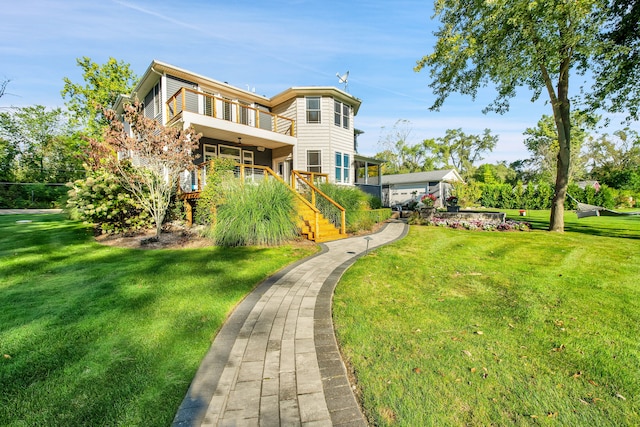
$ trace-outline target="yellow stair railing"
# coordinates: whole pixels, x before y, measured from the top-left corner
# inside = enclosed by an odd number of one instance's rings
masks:
[[[319,189],[314,183],[307,178],[309,175],[313,180],[313,174],[294,170],[292,173],[292,187],[296,193],[304,195],[306,200],[314,207],[318,209],[324,217],[328,219],[339,231],[339,235],[346,235],[346,209],[340,205]]]

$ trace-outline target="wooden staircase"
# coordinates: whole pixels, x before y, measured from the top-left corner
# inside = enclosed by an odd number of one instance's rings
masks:
[[[300,228],[302,236],[309,240],[319,243],[345,238],[347,234],[342,234],[336,226],[324,217],[321,213],[299,200],[298,199],[297,210],[300,220],[298,225]]]

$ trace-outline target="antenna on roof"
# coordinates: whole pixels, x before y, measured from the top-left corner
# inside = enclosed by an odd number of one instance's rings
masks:
[[[348,87],[348,83],[349,71],[348,71],[343,75],[341,77],[340,73],[336,73],[336,77],[338,77],[339,81],[339,83],[344,84],[344,89],[346,93]]]

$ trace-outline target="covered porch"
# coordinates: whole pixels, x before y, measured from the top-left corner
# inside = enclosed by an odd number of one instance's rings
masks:
[[[364,192],[369,194],[382,200],[382,174],[381,167],[384,161],[355,154],[354,157],[354,167],[355,177],[354,182],[357,187]]]

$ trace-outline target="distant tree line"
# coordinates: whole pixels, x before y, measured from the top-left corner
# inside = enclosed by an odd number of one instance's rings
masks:
[[[556,163],[559,147],[552,116],[544,115],[535,126],[524,131],[524,143],[529,153],[528,158],[511,162],[480,163],[484,155],[494,150],[497,140],[487,128],[482,135],[468,135],[460,129],[447,130],[444,137],[428,139],[413,144],[410,140],[412,130],[409,120],[398,120],[391,130],[386,130],[378,143],[382,149],[375,157],[384,161],[383,174],[410,173],[445,168],[456,168],[470,187],[457,190],[467,195],[463,198],[467,203],[498,208],[509,208],[550,209],[556,178]],[[640,199],[640,134],[628,128],[616,130],[611,133],[596,133],[601,118],[581,112],[573,114],[571,165],[568,174],[570,178],[568,194],[584,203],[596,201],[609,208],[635,206]],[[577,185],[583,181],[598,181],[603,193],[590,193]],[[570,198],[565,201],[565,208],[573,208],[575,204]],[[519,188],[527,190],[527,195],[519,193]]]

